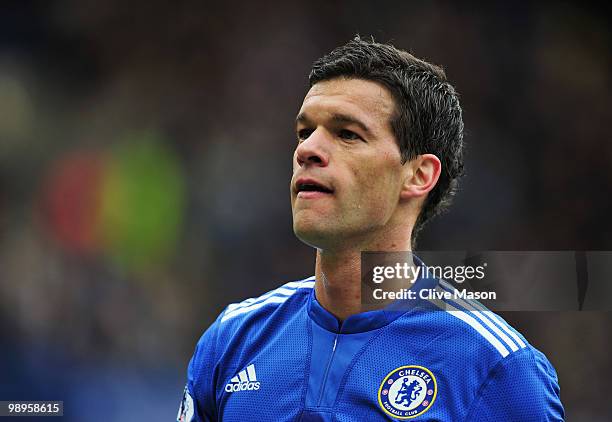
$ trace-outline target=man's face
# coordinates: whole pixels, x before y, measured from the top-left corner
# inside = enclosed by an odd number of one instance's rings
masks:
[[[395,224],[394,219],[400,199],[400,192],[404,178],[399,148],[390,124],[395,105],[393,98],[387,89],[377,83],[360,79],[337,78],[315,84],[307,93],[296,120],[296,130],[298,142],[293,158],[293,175],[291,183],[291,198],[294,232],[305,243],[320,249],[354,247],[367,247],[368,243],[381,237]]]

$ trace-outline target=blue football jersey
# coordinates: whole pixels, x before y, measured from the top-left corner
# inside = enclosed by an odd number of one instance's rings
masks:
[[[401,301],[383,309],[353,315],[341,323],[317,302],[314,291],[315,277],[290,282],[261,296],[228,306],[200,338],[188,367],[188,378],[178,416],[179,421],[374,421],[413,419],[417,421],[562,421],[564,416],[556,372],[546,357],[501,318],[478,302],[460,298],[410,301],[410,306],[399,306]],[[420,277],[412,288],[454,292],[452,285],[434,278]]]

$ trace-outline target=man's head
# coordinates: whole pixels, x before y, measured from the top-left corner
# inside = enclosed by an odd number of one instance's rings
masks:
[[[425,223],[448,207],[463,168],[463,126],[461,110],[456,92],[448,82],[442,70],[392,46],[363,40],[358,37],[314,62],[310,77],[310,87],[297,118],[298,145],[294,155],[294,176],[292,180],[292,203],[295,233],[305,242],[320,248],[334,247],[336,242],[353,241],[365,246],[398,230],[412,229],[412,242]]]

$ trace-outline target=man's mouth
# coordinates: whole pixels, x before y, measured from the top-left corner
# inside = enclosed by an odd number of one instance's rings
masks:
[[[307,199],[320,197],[324,195],[328,195],[333,193],[333,189],[330,188],[317,181],[310,179],[298,179],[295,188],[298,198],[302,198]]]

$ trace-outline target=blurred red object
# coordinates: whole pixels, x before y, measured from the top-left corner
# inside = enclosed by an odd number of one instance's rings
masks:
[[[105,165],[104,154],[96,151],[79,151],[69,153],[60,158],[51,168],[43,183],[42,195],[43,211],[47,228],[49,232],[57,242],[72,252],[89,254],[98,251],[100,247],[100,237],[98,233],[101,196],[101,188],[103,180]]]

